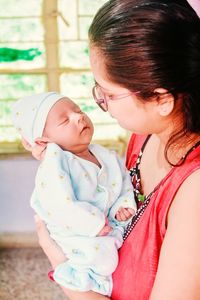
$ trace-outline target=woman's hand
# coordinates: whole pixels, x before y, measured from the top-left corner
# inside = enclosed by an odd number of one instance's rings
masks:
[[[47,256],[54,270],[58,264],[59,264],[67,260],[67,259],[62,251],[58,245],[52,240],[46,227],[44,222],[36,215],[35,217],[36,229],[38,236],[39,245],[40,245],[44,252]],[[91,291],[87,292],[78,292],[66,289],[67,288],[62,287],[63,290],[68,299],[73,300],[106,300],[110,299],[106,297]]]
[[[107,217],[106,220],[106,221],[104,226],[98,234],[97,236],[105,236],[109,234],[113,229],[110,225],[109,227],[109,222]]]
[[[23,146],[26,150],[31,152],[32,150],[32,146],[27,142],[29,141],[25,140],[22,136],[22,144]]]
[[[48,141],[44,138],[42,138],[42,140],[39,138],[38,137],[35,141],[35,145],[33,146],[27,142],[23,137],[22,139],[22,143],[25,149],[28,151],[32,152],[33,157],[37,159],[37,160],[41,160],[43,159],[45,155],[45,151],[47,146]]]

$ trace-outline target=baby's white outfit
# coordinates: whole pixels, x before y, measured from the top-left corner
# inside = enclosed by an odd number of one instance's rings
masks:
[[[31,199],[31,205],[36,212],[46,223],[51,236],[61,248],[66,256],[67,260],[56,268],[54,272],[54,278],[57,283],[73,290],[86,291],[91,290],[106,295],[111,295],[112,287],[112,279],[111,275],[114,271],[118,263],[118,250],[121,246],[123,241],[122,237],[125,226],[128,222],[118,222],[115,218],[116,213],[120,207],[128,207],[136,210],[136,205],[134,199],[132,186],[129,174],[125,167],[121,162],[116,153],[98,145],[91,144],[89,148],[101,165],[101,168],[89,161],[83,159],[67,151],[63,151],[60,147],[53,143],[48,145],[44,159],[37,172],[34,192]],[[105,224],[107,217],[109,221],[109,225],[113,227],[113,231],[108,236],[97,236]]]
[[[68,288],[81,291],[85,291],[92,290],[105,295],[111,295],[112,287],[112,279],[111,275],[117,266],[118,260],[118,254],[117,250],[122,244],[122,237],[125,226],[128,222],[119,222],[115,219],[115,215],[120,207],[128,207],[136,210],[132,186],[129,174],[125,167],[120,161],[116,154],[98,145],[90,145],[89,148],[101,165],[101,168],[89,161],[83,159],[67,151],[63,151],[60,147],[54,144],[49,144],[47,147],[45,157],[37,172],[35,188],[31,200],[31,205],[36,212],[46,223],[51,236],[62,249],[66,257],[66,261],[55,268],[54,278],[58,283]],[[24,97],[18,100],[13,107],[12,114],[13,123],[25,140],[34,145],[37,138],[42,136],[48,114],[55,103],[65,97],[55,92],[48,92]],[[109,225],[113,227],[113,231],[108,236],[97,236],[105,224],[107,217],[109,221]]]

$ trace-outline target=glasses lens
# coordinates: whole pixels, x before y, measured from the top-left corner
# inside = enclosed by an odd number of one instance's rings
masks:
[[[107,103],[105,97],[102,92],[100,88],[96,86],[94,86],[93,91],[93,95],[94,99],[99,106],[103,111],[107,111]]]

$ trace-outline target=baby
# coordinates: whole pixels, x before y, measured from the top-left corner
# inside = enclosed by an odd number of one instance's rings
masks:
[[[124,228],[135,213],[136,209],[131,181],[128,172],[116,153],[96,144],[90,144],[93,134],[93,125],[88,116],[69,98],[54,92],[49,92],[25,97],[16,102],[13,108],[13,122],[23,138],[31,145],[42,143],[46,145],[45,155],[37,171],[34,190],[31,199],[31,206],[46,224],[51,236],[61,248],[66,256],[66,261],[54,269],[53,278],[59,284],[73,290],[84,291],[92,290],[101,294],[110,296],[112,289],[112,275],[118,263],[118,249],[122,246]]]

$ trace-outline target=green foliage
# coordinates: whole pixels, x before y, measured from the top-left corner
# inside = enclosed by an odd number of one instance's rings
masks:
[[[32,48],[24,50],[17,49],[4,47],[2,48],[0,48],[0,62],[11,62],[19,60],[25,60],[29,61],[34,59],[37,56],[41,55],[43,53],[36,48]]]

